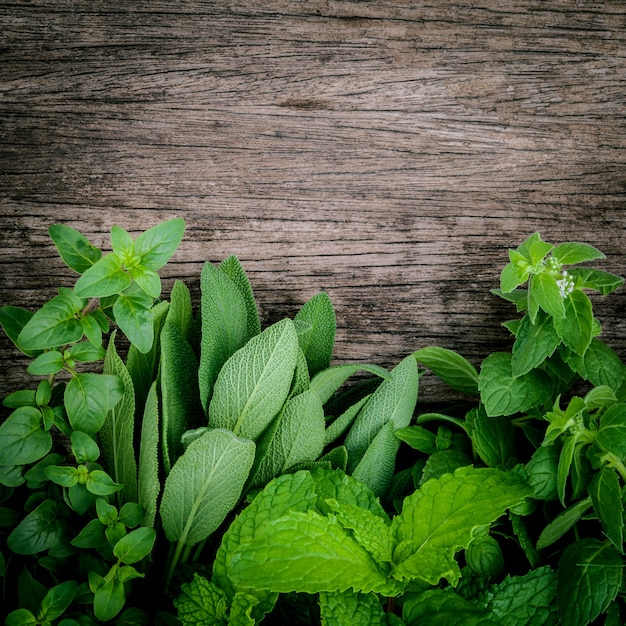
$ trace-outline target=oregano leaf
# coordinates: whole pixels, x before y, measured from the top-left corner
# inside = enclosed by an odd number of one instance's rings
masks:
[[[54,224],[49,227],[48,231],[63,261],[72,269],[81,274],[83,273],[103,257],[101,250],[92,245],[84,235],[75,229],[63,224]]]

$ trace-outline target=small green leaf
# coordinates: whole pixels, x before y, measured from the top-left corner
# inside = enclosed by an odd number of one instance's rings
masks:
[[[606,259],[605,255],[598,249],[590,245],[577,242],[567,242],[557,245],[552,251],[552,256],[556,259],[563,265],[575,264],[596,259]]]
[[[326,430],[325,439],[325,446],[328,445],[343,435],[352,425],[358,414],[361,409],[369,399],[371,394],[369,394],[351,405],[338,417],[330,423]]]
[[[52,621],[60,617],[71,604],[76,594],[78,585],[76,581],[69,580],[56,585],[49,590],[42,601],[40,613],[41,618]]]
[[[582,289],[591,289],[596,291],[604,296],[608,295],[616,290],[624,284],[624,278],[614,274],[600,270],[588,268],[571,268],[568,273],[575,279],[577,288]]]
[[[192,442],[170,471],[165,483],[160,510],[163,527],[168,540],[191,546],[207,538],[222,522],[238,501],[254,459],[255,447],[251,441],[235,437],[231,432],[224,430],[211,430]]]
[[[534,370],[522,376],[514,377],[512,373],[512,356],[507,353],[499,353],[495,352],[488,356],[483,362],[479,377],[479,387],[481,394],[481,398],[488,416],[512,415],[518,412],[523,412],[543,404],[549,398],[550,390],[543,376]]]
[[[530,288],[529,292],[530,296],[537,304],[544,311],[556,319],[565,317],[565,309],[563,299],[555,278],[550,274],[546,272],[533,275],[530,280]]]
[[[78,463],[92,462],[97,460],[100,455],[100,451],[96,442],[88,435],[80,431],[74,430],[71,435],[71,445],[72,451]]]
[[[572,528],[586,513],[591,508],[592,504],[590,497],[573,504],[553,518],[544,529],[538,538],[536,546],[539,551],[553,544]]]
[[[129,273],[134,282],[148,295],[152,298],[157,299],[161,294],[162,286],[160,277],[157,272],[142,265],[139,265],[130,269]]]
[[[138,259],[135,259],[134,248],[134,242],[132,237],[126,230],[119,226],[113,225],[111,231],[111,243],[114,254],[118,256],[126,267],[132,267],[137,263]]]
[[[102,298],[123,292],[131,283],[131,277],[123,268],[123,264],[122,259],[115,254],[111,253],[106,255],[85,271],[75,284],[74,290],[77,296],[81,298],[91,298],[95,297]]]
[[[105,535],[105,527],[97,518],[89,521],[76,537],[71,542],[72,545],[80,549],[97,548],[105,546],[107,542]]]
[[[23,351],[43,350],[57,347],[78,341],[82,338],[82,325],[77,316],[83,305],[82,301],[66,291],[53,298],[41,307],[30,319],[22,329],[17,338],[17,344]]]
[[[12,412],[9,416],[0,426],[0,449],[2,453],[0,465],[10,466],[15,465],[25,465],[37,461],[46,455],[52,447],[52,438],[49,432],[43,428],[42,415],[39,409],[29,406],[23,406]]]
[[[3,406],[14,409],[26,406],[37,407],[36,396],[36,392],[33,390],[18,390],[7,395],[2,402]]]
[[[509,418],[500,416],[496,417],[488,417],[483,407],[478,407],[469,411],[466,417],[468,432],[476,452],[487,466],[502,469],[509,469],[515,459],[515,437],[514,426]]]
[[[112,620],[122,609],[125,603],[124,584],[116,577],[114,577],[104,582],[94,590],[94,612],[97,619],[104,621]],[[91,577],[90,578],[90,587],[91,585]]]
[[[524,267],[525,268],[519,267],[512,263],[508,263],[503,269],[500,276],[500,289],[503,294],[508,294],[512,292],[521,285],[526,282],[530,274],[530,266]]]
[[[518,329],[515,342],[513,347],[511,364],[513,377],[521,376],[536,368],[553,354],[560,342],[559,335],[556,330],[552,317],[540,311],[533,325],[528,316],[524,316]]]
[[[93,435],[100,430],[105,420],[107,413],[117,402],[123,392],[123,382],[116,376],[92,373],[80,373],[73,377],[66,386],[64,394],[65,404],[69,421],[73,429],[83,431],[89,435]]]
[[[596,436],[596,442],[604,451],[613,453],[621,459],[626,459],[626,404],[620,403],[612,406],[605,410],[600,419],[599,429]]]
[[[268,328],[253,338],[224,364],[215,383],[214,392],[209,408],[209,425],[218,428],[225,428],[244,438],[255,440],[276,416],[288,395],[296,364],[299,346],[296,332],[292,320],[284,319]]]
[[[305,303],[295,316],[294,321],[305,321],[309,326],[308,330],[297,337],[306,358],[311,378],[317,373],[330,366],[336,330],[336,318],[334,308],[328,294],[321,291]]]
[[[181,594],[173,601],[178,613],[178,618],[183,626],[194,626],[201,624],[208,626],[224,624],[226,619],[227,611],[226,594],[219,587],[195,572],[192,582],[181,584]]]
[[[36,356],[38,352],[33,350],[25,351],[17,344],[18,337],[22,330],[34,315],[34,312],[19,307],[8,305],[0,307],[0,324],[10,340],[28,356]]]
[[[29,374],[39,376],[45,376],[57,373],[63,369],[64,363],[63,355],[58,350],[51,350],[41,354],[31,362],[27,369]]]
[[[426,454],[431,454],[437,451],[435,434],[423,427],[418,425],[414,425],[399,429],[395,431],[395,435],[402,441],[406,443],[414,449]]]
[[[97,496],[108,496],[124,488],[122,484],[115,483],[107,473],[101,470],[93,470],[89,472],[85,486],[89,492]]]
[[[113,313],[116,322],[120,329],[137,349],[142,353],[146,353],[151,349],[154,337],[152,303],[152,298],[142,290],[131,289],[119,295],[113,306]]]
[[[466,561],[471,569],[481,577],[494,578],[500,575],[504,570],[505,564],[502,550],[498,542],[492,536],[488,535],[486,537],[472,541],[465,552]]]
[[[438,377],[455,390],[465,393],[474,395],[478,395],[478,374],[475,368],[463,357],[454,351],[438,347],[427,347],[421,349],[414,353],[414,357],[421,363],[430,369]]]
[[[49,227],[48,231],[50,236],[55,244],[62,259],[70,268],[81,274],[83,273],[93,265],[101,258],[102,254],[101,250],[92,245],[87,238],[78,231],[73,228],[63,224],[56,224]]]
[[[579,290],[575,290],[564,300],[565,314],[563,318],[554,320],[554,326],[560,338],[566,346],[579,355],[583,357],[593,338],[593,315],[591,302],[586,294]]]
[[[61,520],[57,518],[58,506],[53,500],[44,500],[15,527],[7,539],[7,545],[12,552],[22,555],[32,555],[61,546],[65,543],[64,529],[65,525]]]
[[[180,244],[184,234],[185,226],[185,222],[183,218],[174,218],[159,224],[145,231],[136,238],[134,247],[136,253],[141,259],[141,264],[150,269],[154,270],[158,270],[168,262]]]
[[[491,620],[485,610],[477,607],[464,598],[449,589],[430,589],[410,598],[403,606],[402,612],[403,622],[412,626],[496,626],[496,622]]]
[[[377,595],[370,593],[360,593],[350,590],[334,593],[322,592],[319,596],[322,623],[326,626],[388,626],[388,621],[380,600]]]
[[[534,490],[534,498],[542,500],[553,500],[557,498],[557,483],[556,478],[560,451],[557,445],[548,445],[537,448],[528,462],[525,467],[528,478],[528,483]]]
[[[130,532],[117,542],[113,549],[113,554],[123,563],[129,565],[139,562],[150,553],[156,539],[156,533],[153,528],[145,527],[140,527]]]
[[[93,312],[91,313],[80,317],[83,332],[88,341],[95,346],[101,346],[102,342],[102,329],[97,319],[97,317]]]
[[[624,381],[626,372],[624,365],[615,351],[606,344],[594,337],[585,353],[584,357],[571,353],[566,358],[567,364],[582,377],[590,382],[595,386],[607,385],[615,391],[619,389]]]
[[[623,565],[621,556],[615,550],[610,542],[604,542],[591,538],[586,538],[569,545],[561,557],[557,574],[557,597],[560,618],[564,626],[580,626],[588,624],[597,618],[615,598],[621,588]]]
[[[614,470],[605,466],[594,476],[589,489],[589,493],[596,513],[601,523],[606,536],[612,541],[616,549],[621,552],[623,543],[624,518],[623,514],[624,506],[619,479]]]
[[[5,622],[5,626],[38,626],[39,622],[31,612],[27,609],[22,608],[11,612],[6,617]]]
[[[82,341],[75,344],[69,348],[68,352],[71,359],[81,362],[87,362],[98,361],[104,358],[105,354],[105,349],[100,345],[95,345],[88,341]]]

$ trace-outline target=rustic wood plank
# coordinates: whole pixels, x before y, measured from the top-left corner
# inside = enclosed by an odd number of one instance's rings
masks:
[[[481,0],[470,7],[461,2],[274,0],[233,3],[210,1],[164,2],[35,0],[0,4],[0,216],[0,302],[35,308],[53,295],[56,285],[71,284],[73,274],[60,263],[46,232],[49,224],[60,221],[78,228],[100,246],[115,222],[134,232],[178,214],[188,220],[186,239],[164,274],[185,279],[197,297],[201,263],[237,253],[249,272],[266,323],[293,312],[320,288],[329,291],[339,315],[336,361],[365,360],[391,366],[415,348],[436,344],[458,350],[477,364],[490,351],[508,344],[508,334],[499,326],[513,311],[490,295],[507,252],[536,229],[548,240],[585,240],[608,254],[604,269],[625,274],[623,245],[626,154],[626,6],[622,2]],[[626,356],[625,291],[597,304],[608,342]],[[23,383],[25,362],[5,338],[1,339],[0,396]],[[427,378],[422,397],[439,400],[446,392]]]

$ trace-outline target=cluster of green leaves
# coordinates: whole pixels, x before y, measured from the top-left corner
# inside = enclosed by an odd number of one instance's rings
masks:
[[[157,271],[171,258],[183,236],[184,220],[174,219],[151,228],[134,239],[125,230],[114,226],[111,233],[112,252],[105,255],[76,230],[66,225],[53,225],[48,232],[66,264],[80,275],[73,289],[63,287],[35,313],[9,304],[0,308],[0,324],[19,349],[32,358],[27,372],[41,378],[35,390],[16,390],[2,401],[12,411],[0,427],[0,567],[4,580],[2,606],[10,611],[5,620],[9,626],[61,623],[68,626],[109,620],[119,614],[131,589],[130,580],[143,577],[144,560],[151,552],[156,536],[155,529],[143,524],[144,509],[133,500],[132,485],[117,471],[112,442],[119,434],[116,419],[133,390],[109,363],[114,359],[115,331],[110,337],[108,351],[103,343],[112,323],[122,330],[141,354],[152,350],[154,304],[162,289]],[[103,372],[93,371],[104,358]],[[132,423],[125,435],[133,438]],[[124,623],[132,623],[132,612]]]
[[[511,254],[496,293],[515,304],[522,318],[504,324],[514,334],[511,351],[489,355],[478,370],[459,354],[441,347],[425,347],[409,355],[390,371],[371,364],[331,365],[336,324],[334,308],[326,292],[315,295],[293,316],[262,328],[250,281],[237,257],[202,267],[199,311],[194,311],[188,287],[176,280],[168,301],[161,301],[157,269],[170,258],[182,235],[182,224],[174,219],[134,239],[116,226],[112,232],[112,254],[104,256],[74,230],[56,226],[50,231],[64,260],[81,274],[73,290],[66,289],[34,314],[12,307],[0,308],[0,321],[17,346],[34,358],[29,373],[45,377],[34,391],[18,391],[4,400],[14,411],[0,429],[0,466],[3,575],[17,574],[17,606],[7,619],[7,624],[88,624],[115,619],[118,624],[254,624],[259,622],[344,624],[435,625],[585,626],[606,613],[606,624],[620,624],[623,560],[623,495],[626,470],[626,370],[617,354],[598,338],[600,331],[587,290],[607,295],[622,285],[623,279],[601,270],[573,266],[604,257],[596,248],[575,241],[553,246],[534,234]],[[440,412],[416,413],[420,377],[429,370],[454,389],[454,402]],[[114,331],[105,350],[101,340],[112,319],[131,342],[125,358],[118,353]],[[81,372],[75,364],[104,359],[101,373]],[[53,449],[54,429],[68,436],[69,451]]]

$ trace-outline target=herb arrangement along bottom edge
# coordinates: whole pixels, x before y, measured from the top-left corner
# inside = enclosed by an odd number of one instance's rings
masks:
[[[305,302],[297,314],[262,329],[250,281],[237,257],[202,266],[199,311],[194,311],[188,287],[176,279],[168,300],[162,300],[159,273],[183,240],[184,220],[173,218],[134,237],[118,226],[111,230],[111,252],[105,254],[70,226],[54,224],[49,232],[63,260],[80,276],[72,288],[64,287],[35,313],[13,305],[0,308],[0,324],[17,347],[32,359],[27,371],[37,379],[33,389],[17,389],[2,401],[12,411],[0,427],[0,567],[4,624],[13,625],[265,624],[520,626],[623,624],[626,619],[623,583],[623,494],[626,477],[626,369],[617,353],[603,342],[588,292],[606,296],[624,284],[621,277],[588,265],[605,257],[598,249],[578,241],[549,245],[536,232],[510,253],[494,293],[514,305],[518,317],[504,324],[512,336],[510,350],[489,354],[477,369],[459,354],[443,347],[422,347],[388,370],[374,364],[331,365],[336,322],[332,303],[324,291]],[[427,369],[450,387],[452,401],[438,413],[420,413],[417,401],[420,378]]]

